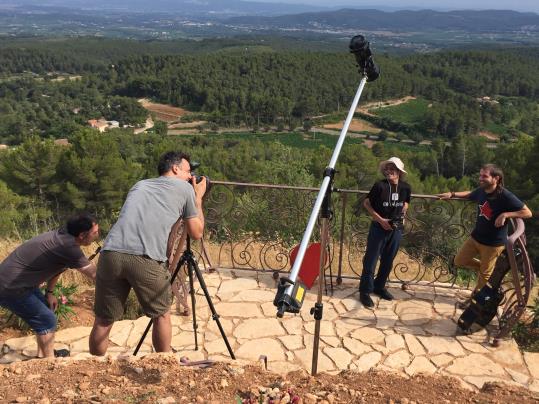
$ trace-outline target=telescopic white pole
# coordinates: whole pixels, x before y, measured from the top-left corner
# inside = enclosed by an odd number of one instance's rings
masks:
[[[324,178],[304,234],[293,266],[290,273],[289,279],[292,283],[285,290],[284,295],[291,296],[299,271],[315,225],[317,221],[319,212],[323,202],[326,192],[331,180],[331,176],[327,175]],[[367,79],[365,75],[361,80],[344,124],[340,134],[330,162],[328,168],[334,169],[344,142],[348,129],[352,120]],[[286,310],[282,306],[278,308],[277,316],[281,318]]]

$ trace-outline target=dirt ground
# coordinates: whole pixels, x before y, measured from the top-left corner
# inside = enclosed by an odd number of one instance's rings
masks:
[[[367,131],[375,133],[381,132],[380,128],[364,120],[358,119],[353,119],[350,124],[349,129],[356,132],[363,131]],[[342,122],[338,123],[332,124],[327,124],[322,127],[330,129],[336,129],[341,130],[343,126]]]
[[[213,366],[205,369],[181,366],[176,355],[154,354],[141,359],[132,358],[119,361],[90,359],[79,361],[53,360],[37,360],[15,363],[0,369],[0,383],[10,389],[0,389],[0,402],[79,403],[172,403],[176,402],[221,403],[405,403],[537,403],[537,399],[524,389],[493,384],[486,385],[480,392],[474,392],[461,388],[456,380],[444,377],[418,376],[408,379],[392,374],[377,372],[362,373],[344,372],[338,375],[321,374],[313,378],[304,371],[294,372],[281,376],[271,373],[256,365],[239,366],[233,363],[217,363]]]
[[[170,105],[155,103],[150,102],[148,99],[143,99],[138,100],[143,107],[149,111],[154,112],[157,118],[166,122],[171,122],[175,121],[182,116],[190,112],[182,108],[176,107]]]
[[[376,101],[368,103],[362,104],[355,110],[368,115],[375,115],[368,111],[373,108],[380,108],[399,105],[400,104],[405,103],[411,100],[416,99],[416,97],[411,96],[407,96],[400,99],[396,99],[381,101]]]
[[[500,136],[488,131],[481,131],[480,130],[479,135],[487,139],[488,140],[495,141],[495,142],[499,141]]]
[[[194,121],[192,122],[176,123],[168,125],[169,130],[172,129],[183,129],[196,128],[201,125],[202,125],[208,122],[206,121]]]

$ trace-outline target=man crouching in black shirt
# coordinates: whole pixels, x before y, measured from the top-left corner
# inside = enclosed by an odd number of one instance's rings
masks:
[[[404,222],[404,217],[409,205],[411,194],[411,186],[401,179],[405,173],[403,162],[397,157],[392,157],[380,164],[380,170],[386,179],[376,182],[372,187],[363,204],[373,219],[369,230],[366,253],[363,259],[363,269],[359,289],[361,303],[366,307],[370,308],[374,307],[374,303],[370,296],[372,292],[386,300],[390,300],[394,298],[385,287],[387,279],[392,268],[393,262],[399,248]],[[380,264],[376,278],[374,280],[374,271],[379,258]]]

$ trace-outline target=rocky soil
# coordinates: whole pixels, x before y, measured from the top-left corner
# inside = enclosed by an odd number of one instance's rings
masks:
[[[488,384],[478,393],[461,387],[456,379],[439,376],[418,376],[408,379],[390,373],[380,372],[357,373],[346,371],[336,375],[321,374],[313,377],[303,371],[293,372],[283,376],[266,371],[261,366],[236,363],[217,363],[205,369],[180,365],[179,354],[152,354],[140,359],[131,357],[121,360],[91,358],[83,360],[61,359],[18,362],[0,368],[0,402],[79,403],[222,403],[399,403],[407,404],[420,403],[537,403],[538,399],[527,390],[504,385]]]

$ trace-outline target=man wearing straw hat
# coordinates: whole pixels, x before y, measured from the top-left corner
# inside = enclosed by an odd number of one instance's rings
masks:
[[[397,157],[393,157],[380,163],[379,169],[385,178],[375,183],[364,201],[363,205],[373,219],[370,226],[367,242],[367,248],[363,260],[363,269],[359,289],[361,303],[369,309],[375,306],[370,294],[373,293],[386,300],[390,300],[394,298],[386,288],[386,282],[393,266],[393,261],[397,253],[401,241],[405,215],[409,205],[411,194],[411,186],[401,179],[406,173],[403,162]],[[380,263],[377,275],[373,277],[378,259]]]

